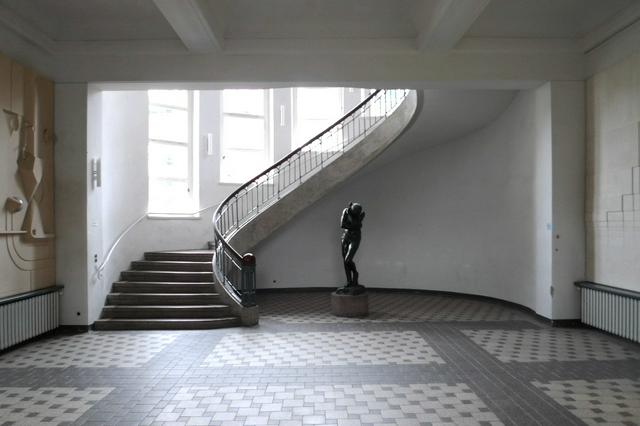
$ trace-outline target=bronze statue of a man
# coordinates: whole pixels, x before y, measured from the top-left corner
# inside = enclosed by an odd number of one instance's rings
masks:
[[[358,279],[359,275],[354,261],[354,257],[360,245],[362,224],[365,214],[360,204],[351,201],[348,207],[343,210],[341,218],[341,227],[344,231],[341,239],[342,253],[347,280],[347,285],[339,289],[337,293],[348,294],[359,294],[364,292],[364,286],[358,284]]]

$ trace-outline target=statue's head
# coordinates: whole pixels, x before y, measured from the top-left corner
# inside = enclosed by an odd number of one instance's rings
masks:
[[[353,215],[358,216],[362,213],[362,206],[358,203],[350,203],[350,208],[349,206],[350,211]]]

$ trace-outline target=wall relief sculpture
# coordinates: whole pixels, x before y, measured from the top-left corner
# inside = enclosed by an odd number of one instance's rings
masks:
[[[0,110],[4,118],[0,122],[0,207],[2,211],[0,224],[0,297],[29,291],[53,285],[55,280],[54,210],[53,83],[45,78],[0,54]]]

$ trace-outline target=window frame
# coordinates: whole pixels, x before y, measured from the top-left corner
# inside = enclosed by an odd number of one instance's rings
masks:
[[[297,141],[297,131],[299,119],[298,96],[298,91],[301,89],[334,89],[340,91],[340,104],[341,112],[336,119],[337,120],[345,114],[345,88],[337,87],[293,87],[291,95],[291,110],[292,114],[291,127],[291,138],[290,151],[294,151],[309,141],[310,139],[305,140],[298,144]],[[317,133],[311,136],[312,137],[317,136]]]
[[[219,100],[219,110],[220,146],[218,162],[219,166],[219,183],[225,185],[239,185],[245,183],[247,179],[227,179],[223,174],[223,163],[226,150],[250,152],[263,152],[268,166],[273,162],[273,126],[272,122],[273,112],[273,107],[272,102],[273,96],[272,89],[239,89],[242,90],[263,90],[264,116],[246,113],[225,112],[224,107],[224,89],[220,91]],[[227,148],[225,145],[225,116],[230,116],[238,118],[263,119],[264,125],[264,145],[263,149],[244,148]],[[254,174],[256,175],[262,170],[259,170]],[[235,89],[226,89],[230,91]],[[255,177],[252,174],[251,178]]]
[[[147,137],[147,153],[152,144],[162,144],[172,146],[187,146],[187,177],[186,182],[189,195],[189,200],[188,205],[182,206],[176,211],[159,211],[151,210],[151,185],[153,180],[184,182],[184,179],[165,177],[153,177],[148,173],[147,215],[154,218],[187,216],[192,217],[196,216],[199,206],[198,181],[197,176],[199,165],[195,143],[198,137],[198,121],[199,113],[198,109],[199,97],[199,92],[192,90],[185,90],[187,93],[187,106],[185,107],[160,103],[152,103],[148,96],[148,118],[151,114],[150,110],[152,105],[175,110],[186,111],[187,115],[187,141],[183,142],[179,141],[166,139],[152,138],[149,131]],[[149,164],[150,158],[149,156],[146,163]]]

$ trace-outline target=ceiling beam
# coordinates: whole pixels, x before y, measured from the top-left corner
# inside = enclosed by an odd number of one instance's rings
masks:
[[[629,28],[640,20],[640,3],[636,2],[627,7],[602,24],[590,33],[585,35],[581,41],[584,52],[588,53],[602,45],[626,29]]]
[[[219,24],[221,20],[214,17],[205,0],[155,0],[153,1],[172,27],[188,50],[195,53],[218,51],[222,50],[222,30]]]
[[[13,12],[3,6],[0,6],[0,23],[2,23],[24,39],[42,49],[48,53],[56,53],[56,44],[50,37],[21,18]]]
[[[473,23],[488,5],[491,0],[437,0],[423,3],[423,7],[418,12],[416,25],[418,29],[418,35],[416,39],[417,48],[421,51],[445,51],[453,48],[462,38],[469,29]]]

